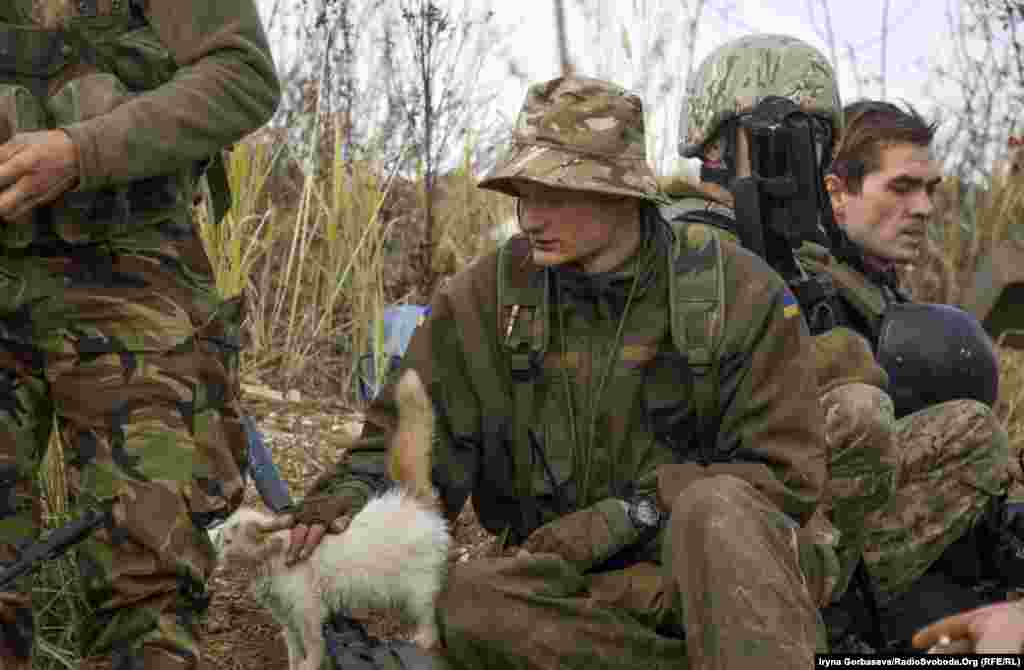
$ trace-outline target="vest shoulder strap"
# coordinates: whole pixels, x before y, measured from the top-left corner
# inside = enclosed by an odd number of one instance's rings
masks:
[[[831,277],[840,294],[869,324],[873,332],[877,332],[888,304],[883,292],[868,280],[862,273],[833,257],[824,247],[811,243],[806,243],[798,250],[798,258],[805,270],[812,274],[823,273]]]
[[[724,301],[724,262],[720,231],[712,225],[685,221],[673,226],[673,251],[669,258],[669,294],[671,335],[677,349],[685,358],[691,371],[693,400],[698,424],[699,453],[708,455],[715,445],[720,421],[720,346],[722,337]]]

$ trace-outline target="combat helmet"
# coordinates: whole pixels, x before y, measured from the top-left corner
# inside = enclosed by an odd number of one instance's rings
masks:
[[[723,123],[752,110],[763,100],[770,97],[785,98],[800,106],[804,111],[831,121],[833,138],[837,137],[843,126],[843,114],[835,73],[827,59],[814,47],[794,37],[774,34],[753,34],[725,43],[707,56],[689,78],[679,124],[679,153],[688,158],[700,155],[707,142],[715,138]]]

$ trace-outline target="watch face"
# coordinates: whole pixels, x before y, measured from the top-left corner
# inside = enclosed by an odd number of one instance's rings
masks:
[[[652,527],[658,525],[660,518],[660,514],[654,502],[649,499],[644,498],[637,501],[635,505],[635,520],[645,527]]]

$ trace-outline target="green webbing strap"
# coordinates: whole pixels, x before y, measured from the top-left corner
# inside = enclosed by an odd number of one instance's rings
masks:
[[[231,192],[222,153],[218,151],[213,156],[205,171],[211,202],[214,223],[219,224],[230,209],[232,204]]]
[[[508,265],[513,259],[506,242],[499,250],[498,275],[498,299],[499,315],[506,320],[500,325],[504,330],[500,333],[513,380],[513,467],[515,489],[521,505],[523,534],[531,532],[537,523],[535,506],[533,502],[530,429],[535,410],[535,387],[540,370],[534,366],[539,364],[547,346],[548,324],[547,284],[549,275],[542,269],[542,280],[538,286],[512,286],[508,284]]]
[[[713,449],[717,438],[720,395],[720,371],[718,341],[722,326],[722,306],[724,302],[724,272],[721,246],[717,231],[710,226],[688,222],[674,227],[673,251],[669,259],[669,295],[671,315],[670,320],[673,339],[679,352],[686,356],[693,380],[693,398],[698,424],[698,436],[702,458]]]
[[[811,274],[824,274],[832,278],[834,284],[840,293],[868,323],[876,337],[881,326],[882,318],[887,308],[887,303],[883,294],[866,280],[862,274],[849,265],[831,256],[824,247],[806,243],[798,257],[801,262]]]

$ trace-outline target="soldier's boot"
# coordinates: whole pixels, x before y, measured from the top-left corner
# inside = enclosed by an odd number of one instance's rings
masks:
[[[34,621],[31,608],[22,606],[12,606],[0,600],[0,607],[3,611],[4,616],[0,619],[0,668],[15,670],[29,670],[31,667],[34,626]]]
[[[338,614],[331,621],[324,623],[323,629],[328,655],[332,660],[334,670],[447,670],[449,666],[442,657],[427,651],[415,644],[404,641],[386,641],[370,636],[359,622]]]

